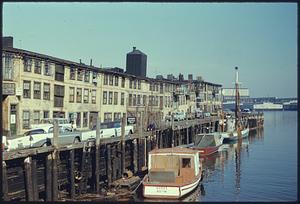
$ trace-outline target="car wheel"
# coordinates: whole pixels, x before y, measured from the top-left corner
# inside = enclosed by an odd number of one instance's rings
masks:
[[[42,147],[46,147],[50,145],[46,142],[42,145]]]
[[[79,138],[75,138],[74,141],[74,143],[79,143],[80,142]]]

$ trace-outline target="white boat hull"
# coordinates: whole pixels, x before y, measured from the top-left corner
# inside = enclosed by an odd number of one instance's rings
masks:
[[[238,138],[238,134],[237,131],[233,131],[235,132],[229,133],[230,132],[222,133],[223,140],[224,142],[227,141],[231,141],[238,140],[239,136]],[[248,137],[249,133],[249,128],[247,128],[241,131],[242,137],[243,138]]]

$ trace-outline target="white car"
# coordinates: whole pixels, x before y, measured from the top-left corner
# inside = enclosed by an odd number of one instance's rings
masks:
[[[31,125],[32,130],[34,128],[42,128],[43,126],[47,126],[46,127],[50,124],[54,125],[53,124],[53,121],[56,120],[58,121],[58,125],[64,127],[72,129],[74,129],[72,128],[76,129],[76,127],[74,128],[70,122],[65,118],[45,118],[41,119],[39,124],[35,124]]]
[[[186,118],[186,116],[184,112],[175,112],[174,115],[174,120],[177,121],[185,120]]]

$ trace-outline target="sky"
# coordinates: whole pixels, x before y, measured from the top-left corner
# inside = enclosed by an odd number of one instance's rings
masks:
[[[239,79],[242,88],[249,88],[250,97],[297,97],[297,3],[144,3],[140,2],[130,3],[103,3],[16,3],[3,3],[3,36],[14,36],[14,47],[77,62],[81,59],[83,63],[88,64],[92,58],[94,66],[126,68],[126,54],[131,51],[134,46],[147,55],[147,76],[154,78],[157,74],[166,77],[168,73],[177,76],[182,73],[185,79],[191,74],[202,77],[205,81],[220,84],[225,88],[233,88],[235,73],[234,67],[239,67]]]

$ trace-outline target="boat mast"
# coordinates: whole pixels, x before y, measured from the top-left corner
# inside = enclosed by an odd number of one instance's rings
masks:
[[[238,78],[238,67],[235,67],[236,72],[235,75],[235,129],[237,129],[239,120],[239,114],[238,114],[240,110],[239,109],[239,90],[238,83],[239,85]]]

